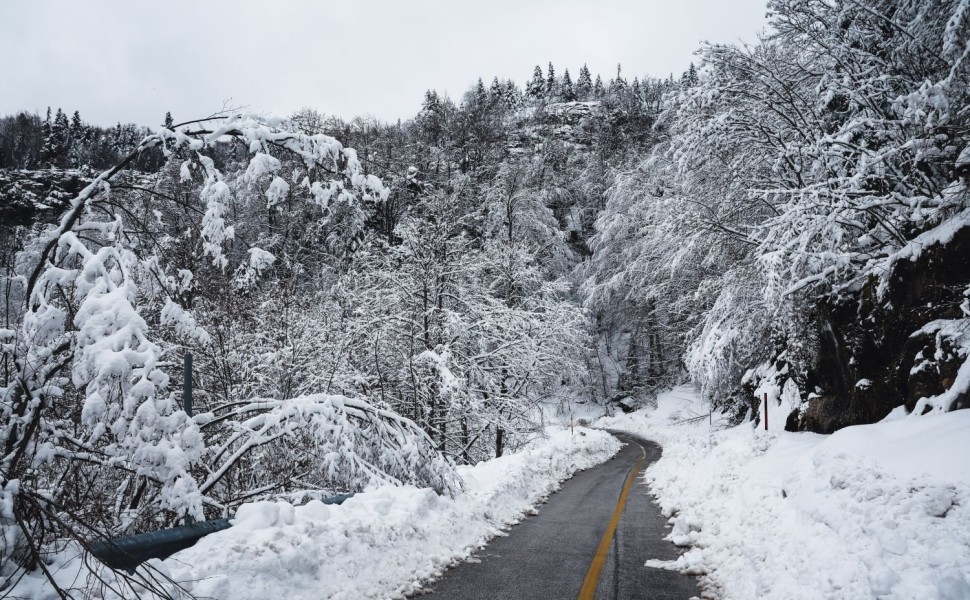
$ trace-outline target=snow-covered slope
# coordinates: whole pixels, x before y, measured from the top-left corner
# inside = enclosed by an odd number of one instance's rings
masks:
[[[673,564],[653,563],[701,575],[709,596],[732,599],[767,598],[789,599],[846,598],[970,598],[970,461],[970,411],[890,418],[880,423],[846,428],[830,436],[757,430],[748,425],[712,432],[707,418],[688,420],[706,411],[690,388],[681,387],[659,397],[658,408],[599,420],[599,426],[632,431],[663,443],[664,456],[645,473],[646,480],[672,524],[671,542],[691,549]]]

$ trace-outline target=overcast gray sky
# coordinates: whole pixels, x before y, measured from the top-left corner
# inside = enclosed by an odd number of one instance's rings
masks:
[[[496,0],[480,2],[419,0],[270,1],[141,0],[0,0],[0,115],[25,109],[42,113],[48,105],[81,112],[84,120],[106,126],[121,121],[156,126],[170,110],[177,121],[201,117],[220,109],[226,100],[254,111],[284,116],[305,105],[338,116],[372,115],[388,121],[415,115],[425,90],[433,87],[457,99],[480,75],[488,84],[494,75],[524,83],[536,65],[552,61],[559,74],[567,67],[574,77],[584,62],[607,80],[622,62],[624,76],[664,76],[685,70],[701,40],[721,42],[752,40],[765,25],[765,0]]]

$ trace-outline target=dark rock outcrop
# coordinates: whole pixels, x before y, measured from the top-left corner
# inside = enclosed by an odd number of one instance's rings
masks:
[[[39,220],[53,219],[62,212],[67,203],[92,181],[93,177],[86,173],[76,170],[47,169],[43,170],[32,170],[0,171],[0,223],[3,227],[28,226]]]
[[[936,396],[949,390],[964,359],[943,339],[939,346],[936,334],[923,328],[934,321],[963,318],[960,305],[970,282],[970,227],[963,227],[948,243],[929,246],[914,260],[903,260],[895,264],[882,294],[878,293],[879,282],[873,279],[855,296],[819,305],[816,311],[819,345],[816,363],[807,374],[805,387],[812,393],[803,408],[788,424],[791,429],[830,433],[842,427],[878,421],[902,404],[911,412],[920,398]],[[970,398],[958,397],[949,409],[966,407]]]

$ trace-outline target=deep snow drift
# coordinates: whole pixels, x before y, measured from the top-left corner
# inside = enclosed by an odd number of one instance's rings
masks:
[[[674,563],[651,562],[650,566],[664,566],[703,576],[705,595],[728,599],[775,598],[783,599],[854,598],[970,598],[970,462],[970,410],[923,416],[892,415],[881,423],[847,428],[828,436],[772,430],[766,432],[746,424],[726,430],[714,415],[713,433],[705,407],[689,387],[680,387],[659,397],[657,407],[599,420],[595,425],[639,433],[664,445],[663,457],[646,471],[644,479],[674,526],[669,538],[675,544],[691,548]]]
[[[620,442],[605,432],[581,428],[549,428],[547,438],[535,440],[519,452],[459,469],[465,490],[454,498],[440,497],[428,488],[383,486],[355,496],[339,506],[326,506],[316,500],[298,507],[284,502],[259,502],[241,506],[231,528],[202,538],[196,545],[163,561],[151,561],[151,565],[195,596],[224,600],[309,599],[353,599],[399,597],[418,589],[450,565],[464,559],[529,512],[574,473],[607,460],[619,450]],[[56,565],[58,580],[66,587],[83,587],[88,574],[79,559],[65,552]],[[31,576],[23,580],[13,595],[37,598],[57,598],[40,576]]]

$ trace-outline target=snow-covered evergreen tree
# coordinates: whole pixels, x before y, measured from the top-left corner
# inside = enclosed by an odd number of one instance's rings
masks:
[[[545,97],[552,101],[558,98],[559,92],[559,85],[552,62],[549,62],[546,76],[545,87]]]
[[[597,75],[592,91],[592,95],[594,99],[602,99],[605,94],[605,88],[600,75]]]
[[[495,76],[489,88],[489,102],[493,105],[500,105],[504,100],[505,92],[505,88],[499,80],[497,76]]]
[[[568,102],[576,101],[576,95],[568,69],[565,69],[560,86],[560,94],[563,101]]]
[[[590,72],[586,64],[584,64],[580,71],[576,84],[575,91],[578,99],[582,101],[588,100],[593,91],[593,84]]]
[[[505,82],[504,91],[504,95],[503,97],[506,108],[511,111],[517,110],[521,103],[521,93],[512,79]]]
[[[537,65],[534,70],[533,76],[526,88],[526,96],[532,101],[538,101],[545,97],[546,93],[546,82],[541,67]]]

